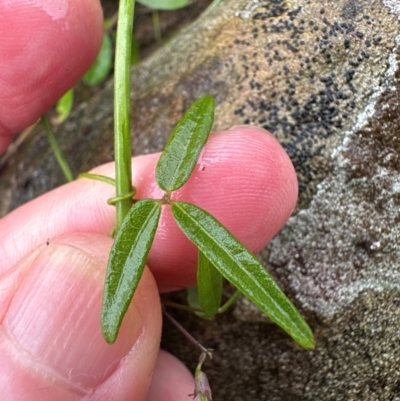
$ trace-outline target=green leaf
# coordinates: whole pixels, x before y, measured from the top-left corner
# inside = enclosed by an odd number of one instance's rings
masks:
[[[90,68],[86,73],[83,78],[83,80],[87,85],[94,86],[102,82],[107,79],[111,71],[113,62],[112,57],[113,53],[112,48],[112,41],[110,35],[104,34],[102,43],[101,48],[97,57]]]
[[[181,8],[187,6],[190,2],[190,0],[137,0],[139,3],[153,9],[160,10],[173,10]]]
[[[187,300],[188,306],[194,309],[193,313],[197,316],[204,319],[209,319],[205,315],[200,305],[197,285],[196,287],[192,287],[187,289]]]
[[[181,187],[189,178],[196,164],[198,158],[203,147],[206,142],[213,123],[214,113],[214,99],[210,96],[204,96],[195,102],[189,109],[181,119],[175,128],[160,158],[156,168],[156,179],[159,186],[166,191],[174,191]]]
[[[227,280],[233,284],[259,308],[290,335],[296,341],[305,348],[311,348],[315,345],[311,330],[301,315],[265,269],[251,252],[243,245],[223,226],[215,218],[205,211],[189,203],[183,202],[173,202],[172,207],[172,213],[179,226],[190,240],[202,251]]]
[[[103,298],[103,302],[101,322],[104,337],[109,344],[114,343],[116,339],[122,320],[131,301],[144,269],[148,253],[151,247],[157,227],[161,211],[161,206],[157,201],[150,199],[146,199],[138,202],[131,208],[122,225],[116,237],[110,253],[106,276]]]
[[[63,95],[58,101],[56,105],[56,107],[57,117],[53,120],[51,121],[55,124],[60,124],[65,121],[68,117],[71,111],[73,105],[74,97],[74,89],[72,88]]]
[[[223,282],[221,273],[217,270],[205,255],[199,250],[198,260],[197,281],[198,297],[200,306],[206,318],[212,318],[217,313],[220,306],[222,298]]]
[[[198,291],[197,287],[192,287],[187,289],[187,301],[189,306],[196,309],[201,309],[198,296]],[[203,315],[201,311],[202,317]]]

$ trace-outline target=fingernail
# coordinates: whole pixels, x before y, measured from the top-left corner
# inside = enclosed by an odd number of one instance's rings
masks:
[[[97,260],[78,248],[62,244],[54,244],[46,247],[33,262],[30,269],[13,298],[3,321],[3,330],[20,358],[26,356],[26,363],[33,363],[46,371],[46,375],[54,375],[54,381],[65,381],[66,385],[81,389],[86,393],[97,387],[115,372],[122,358],[128,354],[142,331],[142,319],[134,304],[131,305],[123,323],[116,343],[112,345],[107,344],[101,335],[100,318],[105,267]]]

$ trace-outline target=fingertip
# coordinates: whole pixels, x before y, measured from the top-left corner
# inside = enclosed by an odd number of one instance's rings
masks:
[[[194,380],[192,375],[183,363],[169,353],[161,350],[158,356],[156,366],[153,374],[153,378],[146,401],[188,401],[188,394],[193,394],[194,390]]]
[[[27,1],[20,0],[0,3],[0,12],[2,19],[0,26],[0,64],[2,68],[0,102],[0,136],[6,137],[30,125],[42,114],[46,111],[71,87],[78,81],[94,60],[101,44],[102,34],[102,10],[98,0],[79,1],[75,0],[59,0],[51,2],[44,0]]]
[[[271,191],[271,203],[278,203],[279,214],[284,214],[278,219],[280,225],[283,225],[292,213],[296,205],[298,197],[298,182],[296,172],[292,162],[287,153],[277,139],[270,132],[259,127],[255,127],[246,125],[248,126],[236,126],[229,129],[226,133],[233,133],[244,140],[245,142],[254,141],[254,145],[248,148],[249,154],[253,153],[255,162],[260,164],[259,168],[265,168],[265,171],[270,173],[269,177],[265,177],[265,182]],[[254,148],[260,146],[259,152]]]
[[[158,291],[154,279],[149,270],[145,270],[132,302],[122,323],[117,341],[112,345],[107,344],[102,336],[100,324],[100,312],[105,268],[112,239],[99,235],[74,233],[51,239],[14,266],[5,279],[0,279],[2,298],[7,297],[6,307],[1,311],[2,329],[0,336],[0,385],[6,399],[31,400],[70,400],[85,399],[94,401],[116,399],[122,401],[145,399],[150,385],[152,373],[158,356],[161,328],[161,314]],[[10,294],[4,294],[5,288]]]

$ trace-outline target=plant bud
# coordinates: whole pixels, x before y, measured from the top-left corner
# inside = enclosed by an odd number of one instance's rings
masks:
[[[205,373],[201,371],[197,372],[196,371],[195,380],[195,390],[193,396],[194,399],[197,396],[199,396],[200,401],[212,401],[212,396],[211,389],[209,384],[208,379]]]

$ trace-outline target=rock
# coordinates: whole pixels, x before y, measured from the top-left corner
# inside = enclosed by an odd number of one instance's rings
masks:
[[[215,348],[215,359],[205,367],[212,386],[215,400],[229,399],[235,401],[272,400],[277,401],[400,400],[400,278],[399,257],[400,152],[400,6],[398,0],[246,0],[224,0],[133,71],[134,149],[137,154],[161,149],[169,132],[186,107],[197,97],[209,92],[217,98],[216,129],[246,123],[261,125],[275,134],[292,158],[300,180],[300,203],[295,214],[262,255],[268,268],[306,317],[315,333],[317,347],[311,351],[301,350],[279,329],[242,301],[230,313],[209,323],[182,316],[188,327],[208,347]],[[85,170],[112,157],[112,89],[110,84],[103,93],[80,107],[58,132],[62,145],[76,172]],[[2,213],[60,183],[62,179],[43,137],[37,136],[26,143],[15,161],[1,172]],[[164,343],[192,367],[198,355],[167,326]]]

